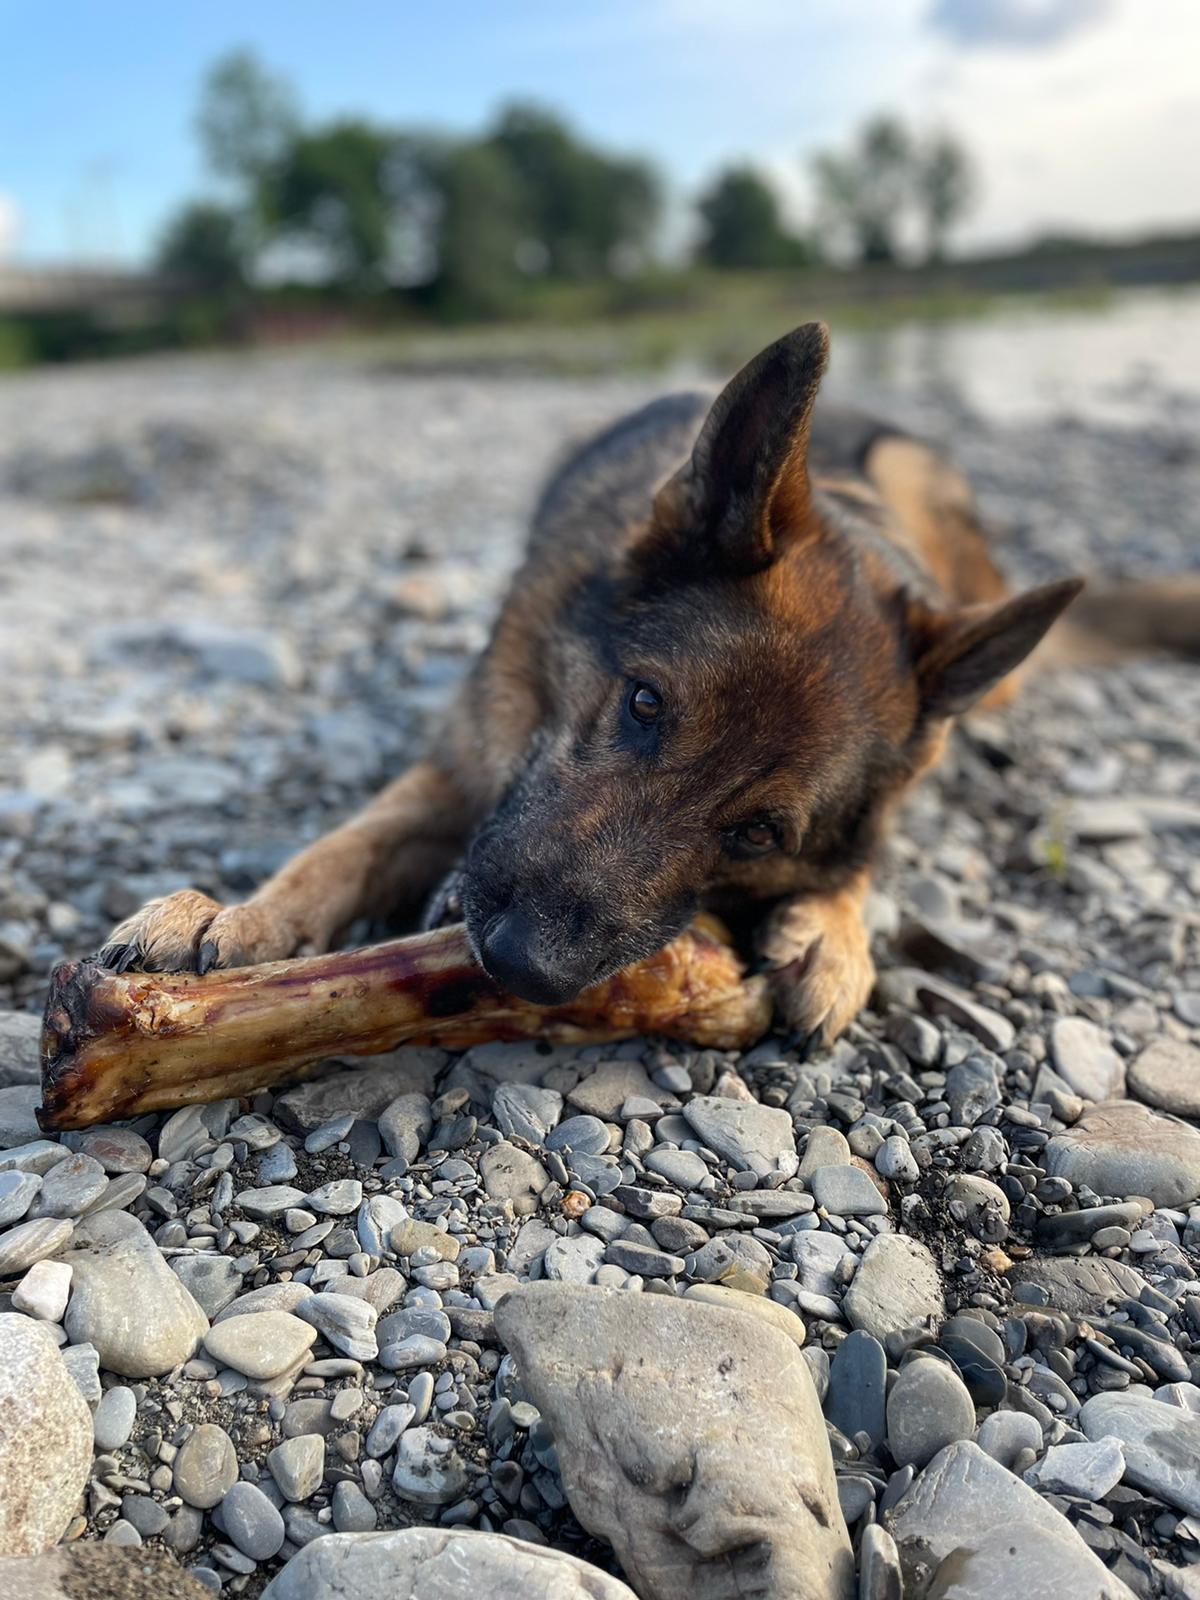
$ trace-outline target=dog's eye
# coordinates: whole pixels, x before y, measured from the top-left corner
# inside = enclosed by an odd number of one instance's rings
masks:
[[[651,725],[657,720],[662,710],[662,697],[656,690],[644,683],[636,683],[631,691],[628,702],[628,708],[631,715],[635,720],[644,725]]]
[[[763,855],[777,849],[780,844],[779,829],[770,820],[761,818],[749,821],[730,831],[726,839],[727,848],[731,854],[744,858]]]

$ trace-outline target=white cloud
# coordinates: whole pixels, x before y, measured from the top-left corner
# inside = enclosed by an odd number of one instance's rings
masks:
[[[810,162],[814,149],[847,142],[864,115],[873,110],[896,111],[919,130],[950,129],[962,139],[977,164],[977,203],[956,241],[971,248],[1013,245],[1049,230],[1115,235],[1196,227],[1200,222],[1200,193],[1193,177],[1200,130],[1200,7],[1190,0],[1108,0],[1105,14],[1028,50],[993,42],[965,50],[928,26],[928,4],[888,7],[885,22],[886,52],[871,31],[871,6],[857,0],[847,5],[837,71],[825,89],[838,92],[841,114],[801,140],[737,153],[754,158],[775,181],[791,218],[812,219]],[[779,63],[764,64],[764,97],[778,92]],[[855,33],[862,34],[863,71],[853,70]]]
[[[21,219],[19,209],[14,199],[0,192],[0,262],[14,255],[20,232]]]

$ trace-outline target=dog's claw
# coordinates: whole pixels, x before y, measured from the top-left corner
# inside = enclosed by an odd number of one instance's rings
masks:
[[[136,943],[112,943],[105,946],[97,953],[95,959],[98,964],[119,974],[125,972],[137,960],[138,950]]]
[[[803,1063],[808,1061],[823,1041],[824,1033],[824,1020],[805,1035],[797,1035],[796,1053],[799,1061]]]
[[[196,963],[196,970],[199,975],[203,976],[215,966],[219,959],[219,952],[215,940],[205,940],[200,946]]]

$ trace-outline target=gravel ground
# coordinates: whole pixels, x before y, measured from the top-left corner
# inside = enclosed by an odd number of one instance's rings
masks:
[[[260,362],[162,362],[16,377],[0,385],[0,982],[0,1205],[0,1351],[19,1381],[0,1391],[1,1555],[33,1555],[67,1532],[176,1554],[208,1589],[314,1600],[336,1593],[319,1537],[421,1524],[515,1535],[621,1570],[574,1518],[563,1483],[624,1405],[619,1383],[603,1416],[563,1397],[552,1326],[518,1366],[494,1309],[514,1283],[536,1278],[643,1293],[647,1340],[679,1297],[740,1300],[797,1342],[823,1405],[863,1600],[895,1594],[897,1561],[914,1596],[979,1523],[972,1493],[1024,1530],[1020,1551],[982,1549],[970,1594],[999,1600],[1047,1571],[1071,1595],[1200,1594],[1200,682],[1193,666],[1150,661],[1038,680],[1009,717],[976,721],[907,812],[872,909],[881,979],[875,1005],[835,1050],[804,1064],[771,1039],[740,1060],[649,1041],[582,1051],[492,1046],[457,1058],[417,1051],[303,1088],[42,1144],[33,1122],[36,1014],[53,961],[88,949],[149,895],[188,884],[235,899],[404,763],[485,631],[540,475],[564,444],[658,389],[651,380],[413,379],[294,357]],[[1171,572],[1195,564],[1200,542],[1200,458],[1186,446],[1196,413],[1146,391],[1144,427],[1119,431],[1069,419],[992,427],[944,394],[869,397],[946,444],[975,477],[1011,574]],[[776,1450],[768,1423],[736,1461],[697,1469],[761,1490]],[[397,1593],[403,1556],[377,1541],[353,1581],[366,1598]],[[517,1592],[520,1552],[496,1542],[494,1592]],[[621,1564],[642,1600],[670,1595],[628,1549]]]

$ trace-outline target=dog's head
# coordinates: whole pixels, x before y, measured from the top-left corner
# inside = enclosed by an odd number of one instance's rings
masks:
[[[535,1002],[558,1003],[660,947],[685,927],[705,890],[766,897],[867,857],[888,800],[927,763],[950,718],[973,703],[1027,654],[1073,595],[1073,585],[1050,586],[995,607],[942,614],[915,598],[871,539],[850,538],[809,484],[807,450],[813,403],[827,359],[828,333],[813,323],[772,345],[737,375],[715,402],[686,465],[661,488],[612,568],[579,579],[537,669],[545,716],[505,797],[470,847],[464,884],[464,914],[483,964],[504,985]]]

